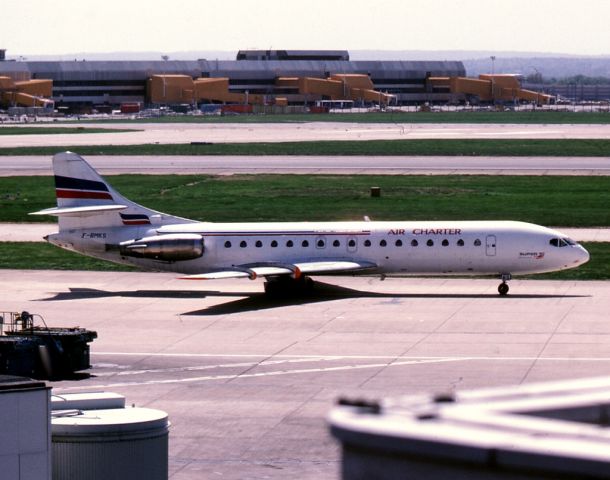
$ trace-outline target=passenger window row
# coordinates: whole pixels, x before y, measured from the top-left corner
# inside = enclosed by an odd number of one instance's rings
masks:
[[[316,243],[316,248],[324,248],[326,244],[325,239],[318,239]],[[354,239],[350,239],[347,244],[350,248],[356,247],[356,242]],[[341,247],[341,242],[337,238],[332,243],[332,247]],[[363,243],[363,247],[372,247],[372,242],[368,238]],[[278,240],[272,240],[269,245],[273,248],[279,247]],[[397,247],[402,247],[404,242],[400,239],[398,239],[393,243]],[[244,239],[239,244],[240,248],[248,248],[248,243]],[[463,247],[465,243],[463,239],[459,239],[455,242],[457,246]],[[304,239],[301,243],[301,247],[305,248],[309,247],[309,241]],[[379,243],[379,247],[386,247],[388,244],[387,240],[383,239]],[[230,241],[224,241],[224,248],[232,248],[232,242]],[[409,243],[413,247],[419,246],[419,241],[414,239]],[[442,239],[441,245],[445,247],[449,246],[450,242],[446,239]],[[294,246],[293,240],[288,240],[285,245],[286,247],[291,248]],[[434,246],[434,242],[432,239],[428,239],[425,244],[430,247]],[[474,246],[481,246],[482,243],[480,239],[476,239],[473,243]],[[255,247],[260,248],[263,246],[262,241],[258,240],[255,243]],[[552,240],[560,240],[558,239],[551,240],[551,244],[557,246],[564,246],[562,245],[555,245]]]

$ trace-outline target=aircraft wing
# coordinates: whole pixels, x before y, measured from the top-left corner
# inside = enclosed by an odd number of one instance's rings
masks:
[[[339,260],[335,261],[331,260],[326,261],[306,262],[294,264],[302,273],[311,274],[320,274],[324,273],[328,274],[362,270],[373,269],[377,267],[377,265],[371,262],[351,261],[345,261]]]
[[[248,264],[238,266],[200,274],[189,275],[181,278],[189,280],[204,280],[234,278],[247,278],[254,279],[261,276],[265,277],[269,276],[290,275],[297,278],[304,274],[338,274],[371,269],[375,269],[377,265],[371,262],[336,260],[327,260],[323,261],[303,262],[292,264],[266,263]]]

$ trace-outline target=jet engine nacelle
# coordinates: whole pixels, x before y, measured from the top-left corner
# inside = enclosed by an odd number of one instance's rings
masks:
[[[119,251],[121,255],[125,256],[141,258],[147,258],[165,261],[177,261],[192,260],[201,257],[204,251],[204,240],[202,236],[197,234],[170,234],[147,237],[123,242],[119,243]]]

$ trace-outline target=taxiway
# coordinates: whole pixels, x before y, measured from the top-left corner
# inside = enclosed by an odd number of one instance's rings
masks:
[[[1,147],[90,145],[172,144],[196,142],[229,142],[233,143],[250,142],[276,142],[334,140],[439,139],[460,139],[467,138],[490,139],[543,139],[578,138],[583,139],[610,138],[610,125],[599,124],[441,124],[312,122],[308,123],[280,123],[276,124],[254,123],[206,123],[90,123],[77,125],[93,128],[126,129],[138,129],[130,132],[24,135],[3,135],[0,139]],[[62,124],[27,124],[26,127],[65,127],[70,125]]]
[[[175,279],[172,274],[3,270],[0,274],[0,288],[3,293],[2,310],[26,310],[43,315],[49,326],[80,326],[97,331],[100,337],[92,345],[93,368],[88,379],[52,383],[55,392],[107,390],[125,394],[130,403],[168,411],[172,425],[170,437],[170,479],[181,480],[208,478],[334,479],[339,475],[338,447],[328,435],[324,418],[338,396],[374,398],[420,392],[436,392],[547,380],[570,379],[610,373],[610,292],[607,282],[513,280],[509,297],[498,297],[496,279],[377,279],[365,277],[329,277],[312,298],[271,300],[262,295],[262,282],[240,281],[187,282]]]
[[[218,174],[222,175],[241,174],[375,174],[390,175],[427,174],[544,175],[610,175],[610,157],[499,157],[433,156],[208,156],[93,156],[86,156],[86,160],[103,175],[135,173],[144,174]],[[52,175],[51,156],[0,156],[0,176],[33,175]]]

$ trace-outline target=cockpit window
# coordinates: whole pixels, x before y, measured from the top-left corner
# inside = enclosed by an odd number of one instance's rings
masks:
[[[563,247],[576,245],[576,242],[575,242],[569,238],[565,237],[566,238],[552,238],[549,242],[552,246],[559,247]]]

